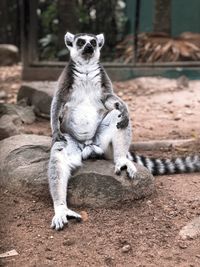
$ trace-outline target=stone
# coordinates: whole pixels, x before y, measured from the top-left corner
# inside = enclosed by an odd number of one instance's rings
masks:
[[[35,120],[36,119],[35,115],[33,111],[33,107],[28,106],[24,106],[13,104],[0,103],[0,117],[4,115],[14,115],[18,116],[22,123],[28,124],[32,124]]]
[[[198,237],[199,235],[200,237],[200,216],[195,218],[191,221],[185,226],[180,230],[179,234],[180,236],[183,240],[188,239],[194,239]]]
[[[34,122],[35,120],[35,115],[33,111],[33,108],[27,106],[25,107],[17,105],[11,104],[0,103],[0,140],[15,135],[20,134],[23,128],[23,123],[30,124]]]
[[[7,96],[5,91],[3,90],[1,90],[0,93],[0,100],[3,99],[5,99]]]
[[[185,249],[189,246],[187,244],[183,242],[179,242],[178,244],[179,248],[184,249]]]
[[[7,44],[0,44],[0,65],[3,66],[9,66],[15,64],[19,62],[19,51],[17,47],[13,45]]]
[[[0,140],[1,140],[14,135],[20,134],[21,128],[22,130],[22,125],[21,121],[18,116],[14,115],[5,115],[1,117],[0,118]]]
[[[147,169],[141,166],[136,165],[138,172],[134,180],[127,179],[125,172],[120,176],[114,175],[114,166],[112,162],[103,160],[89,160],[83,162],[83,166],[79,170],[75,172],[69,182],[68,195],[68,200],[69,204],[74,206],[101,207],[114,207],[117,203],[121,203],[125,201],[131,201],[149,196],[154,192],[154,179]],[[0,141],[0,186],[4,187],[8,190],[15,190],[26,193],[26,192],[41,197],[50,198],[48,185],[47,170],[50,150],[51,138],[46,136],[30,135],[16,135]]]
[[[14,115],[4,115],[0,117],[0,140],[4,139],[11,136],[16,135],[20,133],[21,125],[21,121],[18,116]]]
[[[25,100],[26,104],[32,106],[34,106],[34,110],[36,114],[36,115],[47,118],[50,118],[50,109],[51,103],[56,86],[57,82],[49,82],[45,81],[47,82],[23,82],[21,87],[18,93],[17,99],[18,101]]]
[[[131,247],[128,243],[126,246],[125,244],[122,248],[122,252],[126,253],[130,251],[131,249]]]

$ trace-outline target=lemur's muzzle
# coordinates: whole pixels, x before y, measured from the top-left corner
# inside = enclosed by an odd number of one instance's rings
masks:
[[[85,48],[84,46],[83,54],[91,54],[95,51],[94,50],[91,44],[87,43],[89,44],[86,44]]]

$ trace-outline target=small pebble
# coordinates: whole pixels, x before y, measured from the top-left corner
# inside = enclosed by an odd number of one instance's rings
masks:
[[[193,113],[192,110],[187,110],[186,109],[185,114],[190,115],[194,114]]]
[[[186,249],[188,247],[186,243],[182,242],[178,244],[181,249]]]
[[[5,99],[6,97],[6,92],[4,91],[0,91],[0,99]]]
[[[81,211],[80,214],[82,218],[83,223],[84,222],[88,221],[88,213],[85,211]]]
[[[181,115],[180,114],[176,116],[174,118],[175,121],[181,120]]]
[[[189,104],[185,104],[185,107],[190,108],[192,106]]]
[[[63,241],[63,245],[66,246],[70,246],[74,244],[75,244],[75,240],[71,239],[66,239],[68,240]]]
[[[51,256],[46,256],[46,259],[51,260],[53,260],[53,257]]]
[[[122,252],[126,253],[130,251],[131,249],[131,247],[128,243],[126,246],[125,244],[122,248]]]

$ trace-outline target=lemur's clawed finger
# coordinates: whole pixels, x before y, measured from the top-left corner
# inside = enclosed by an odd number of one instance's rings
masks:
[[[127,127],[129,123],[129,119],[128,116],[123,116],[122,114],[121,118],[122,116],[122,120],[121,121],[117,123],[116,127],[119,129],[122,129]]]

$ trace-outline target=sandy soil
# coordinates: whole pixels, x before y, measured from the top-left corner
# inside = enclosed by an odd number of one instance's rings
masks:
[[[39,266],[116,266],[121,267],[125,266],[148,267],[160,266],[165,267],[200,267],[200,239],[180,240],[178,233],[183,226],[189,221],[200,214],[200,185],[199,174],[187,174],[170,176],[156,177],[156,193],[149,198],[132,203],[124,203],[112,209],[90,209],[83,207],[76,210],[87,215],[83,223],[70,222],[69,227],[57,233],[49,228],[50,220],[53,215],[52,204],[49,197],[39,199],[33,196],[28,196],[20,192],[14,195],[9,191],[1,189],[0,196],[0,253],[14,249],[20,254],[14,257],[2,259],[0,266]],[[170,81],[157,78],[149,80],[145,79],[115,83],[117,93],[128,103],[134,127],[134,140],[147,140],[175,138],[198,137],[200,132],[199,118],[200,114],[200,98],[199,81],[188,82],[183,79],[178,81]],[[9,102],[15,101],[16,92],[20,85],[20,66],[8,68],[0,68],[0,89],[11,95],[3,100]],[[24,132],[46,134],[50,134],[49,122],[39,119],[35,124],[25,128]],[[157,151],[156,156],[163,156],[163,151]],[[196,147],[191,148],[197,151],[198,142]]]

